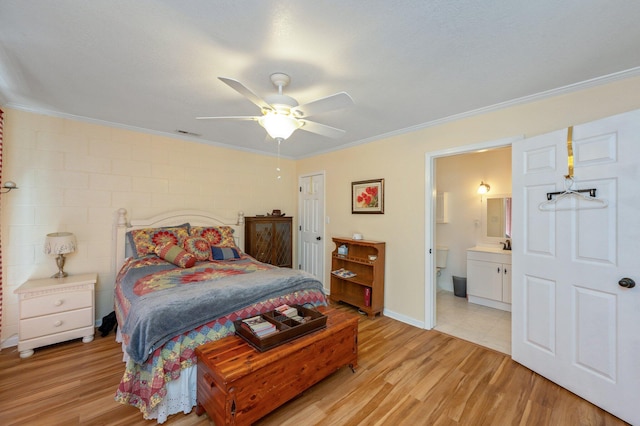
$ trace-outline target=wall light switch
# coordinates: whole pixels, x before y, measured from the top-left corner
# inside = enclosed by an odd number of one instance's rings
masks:
[[[328,216],[326,216],[326,224],[330,224],[330,217]]]

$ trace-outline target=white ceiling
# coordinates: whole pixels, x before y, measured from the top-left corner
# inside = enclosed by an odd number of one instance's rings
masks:
[[[298,158],[365,142],[500,105],[509,104],[640,73],[640,1],[630,0],[381,0],[373,1],[163,0],[0,0],[0,104],[29,111],[78,118],[175,135],[178,129],[202,135],[195,140],[247,150],[276,153],[276,142],[265,140],[266,132],[255,122],[196,121],[195,116],[259,115],[260,110],[253,104],[216,78],[220,76],[237,79],[263,98],[276,92],[268,77],[275,72],[285,72],[293,78],[284,93],[304,103],[344,90],[356,101],[354,107],[310,117],[318,122],[346,130],[346,136],[335,140],[298,130],[281,146],[282,156]]]

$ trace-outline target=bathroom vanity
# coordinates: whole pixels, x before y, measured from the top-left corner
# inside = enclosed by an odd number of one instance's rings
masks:
[[[511,251],[498,248],[477,246],[467,250],[467,294],[469,302],[507,311],[511,311]]]

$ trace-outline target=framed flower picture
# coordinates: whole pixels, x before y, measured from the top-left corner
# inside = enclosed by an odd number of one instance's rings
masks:
[[[384,214],[384,179],[374,179],[371,180],[352,182],[352,214]]]

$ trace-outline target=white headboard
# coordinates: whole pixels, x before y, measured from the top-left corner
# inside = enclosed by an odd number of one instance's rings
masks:
[[[146,228],[162,227],[189,223],[194,226],[228,226],[234,229],[234,238],[237,246],[244,251],[244,213],[239,211],[236,221],[217,217],[205,211],[193,210],[179,210],[160,214],[150,218],[127,220],[127,210],[122,208],[117,211],[116,234],[116,249],[115,258],[116,274],[120,271],[125,259],[127,242],[126,233],[131,230]]]

